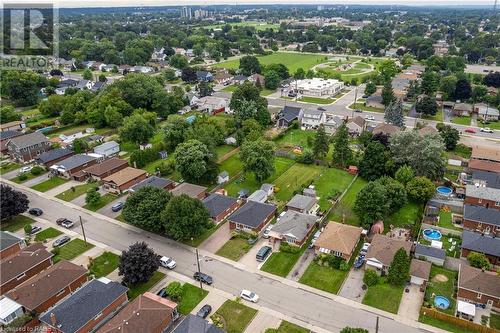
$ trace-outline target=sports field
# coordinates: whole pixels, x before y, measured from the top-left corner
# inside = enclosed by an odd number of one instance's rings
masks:
[[[263,31],[268,29],[279,30],[280,25],[276,23],[254,22],[235,22],[237,23],[216,24],[205,26],[202,28],[210,29],[214,29],[221,28],[226,25],[230,25],[234,27],[246,27],[244,26],[254,27],[258,31]]]

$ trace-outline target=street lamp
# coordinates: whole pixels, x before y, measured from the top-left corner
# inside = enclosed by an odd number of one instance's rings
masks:
[[[196,253],[196,258],[198,270],[199,273],[201,273],[201,271],[199,255],[198,249],[197,248],[195,249]],[[203,289],[203,285],[201,280],[201,276],[199,280],[200,285],[200,289],[204,290]]]

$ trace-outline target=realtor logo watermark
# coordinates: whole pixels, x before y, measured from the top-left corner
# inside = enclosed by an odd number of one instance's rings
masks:
[[[2,14],[1,55],[0,53],[2,69],[23,69],[44,70],[52,67],[52,65],[58,54],[58,11],[53,2],[46,1],[42,2],[28,3],[2,1]]]

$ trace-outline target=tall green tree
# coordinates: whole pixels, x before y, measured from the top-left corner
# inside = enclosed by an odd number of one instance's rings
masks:
[[[154,135],[154,129],[142,115],[138,114],[134,114],[129,117],[124,118],[123,122],[123,126],[119,129],[120,137],[123,140],[127,142],[133,142],[139,144],[145,142]]]
[[[436,188],[433,182],[426,177],[415,177],[406,184],[406,188],[408,195],[412,200],[417,202],[424,203],[431,199],[435,194]]]
[[[388,273],[388,282],[393,285],[398,286],[402,286],[409,280],[410,260],[411,260],[404,248],[400,248],[395,254],[392,262],[389,268]]]
[[[375,93],[377,89],[377,88],[376,84],[372,81],[370,81],[366,84],[365,88],[364,93],[369,96]]]
[[[324,158],[327,154],[329,150],[329,139],[327,135],[326,134],[324,126],[321,124],[316,132],[314,141],[313,150],[315,157],[320,158]]]
[[[118,272],[119,276],[123,276],[123,280],[127,285],[132,286],[147,282],[159,268],[160,260],[161,256],[157,254],[144,242],[138,242],[129,246],[128,250],[122,251],[118,268]]]
[[[384,145],[377,141],[370,141],[367,146],[365,150],[362,158],[359,165],[359,175],[363,178],[367,180],[372,181],[377,179],[386,174],[387,166],[389,159],[389,155]]]
[[[396,172],[395,175],[395,179],[405,186],[409,182],[414,178],[414,173],[412,168],[406,165],[402,165]]]
[[[261,73],[261,67],[257,57],[249,55],[241,57],[240,59],[240,63],[239,67],[240,71],[242,74],[247,76],[251,75],[255,73]]]
[[[457,145],[459,140],[460,140],[460,135],[458,130],[454,128],[449,125],[444,125],[440,123],[439,126],[437,126],[439,133],[443,140],[447,151],[449,151],[454,150]]]
[[[187,132],[191,125],[187,122],[186,118],[179,115],[171,115],[168,119],[166,124],[162,127],[163,133],[163,139],[165,143],[169,149],[175,149],[180,143],[184,142],[187,134]]]
[[[126,222],[152,232],[159,233],[164,232],[164,226],[161,222],[160,218],[162,212],[166,207],[172,196],[170,193],[160,188],[150,186],[146,186],[131,194],[128,197],[123,208],[123,216]]]
[[[182,176],[182,177],[188,181],[212,180],[217,175],[217,166],[215,162],[215,154],[209,150],[207,146],[198,140],[192,139],[178,145],[174,153],[174,159],[176,163],[176,169]]]
[[[374,221],[381,220],[386,217],[389,207],[387,201],[387,195],[385,187],[378,182],[370,182],[359,191],[356,197],[353,210],[360,219],[363,226],[369,228]]]
[[[392,102],[387,106],[385,108],[384,118],[386,122],[394,125],[400,127],[404,127],[404,118],[402,102],[401,100],[396,100],[398,101]]]
[[[428,94],[426,95],[433,96],[436,92],[438,88],[439,88],[440,78],[439,74],[434,71],[430,70],[426,70],[422,75],[422,81],[421,85],[423,93]]]
[[[438,110],[438,106],[435,98],[427,95],[418,99],[415,105],[416,112],[426,115],[436,115],[436,114]]]
[[[0,107],[0,119],[3,123],[7,123],[13,121],[20,120],[21,118],[21,114],[15,112],[13,107],[11,106],[4,106]]]
[[[388,106],[388,105],[396,100],[392,86],[391,81],[389,80],[387,80],[383,87],[381,95],[382,97],[382,103],[384,106]]]
[[[462,78],[457,81],[455,90],[454,97],[457,100],[465,101],[472,97],[472,88],[470,83],[466,78]]]
[[[334,148],[332,159],[333,159],[333,163],[341,167],[347,167],[351,163],[353,156],[352,150],[349,146],[349,135],[347,127],[344,123],[339,126],[333,138]]]
[[[256,141],[245,141],[241,147],[240,158],[246,171],[254,173],[255,177],[258,182],[262,182],[269,177],[270,177],[275,170],[274,163],[274,155],[275,147],[273,142],[262,140]]]

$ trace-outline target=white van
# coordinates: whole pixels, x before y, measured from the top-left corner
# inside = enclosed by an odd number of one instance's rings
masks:
[[[164,256],[160,259],[160,265],[168,269],[174,269],[176,266],[176,262],[172,259],[168,257]]]

